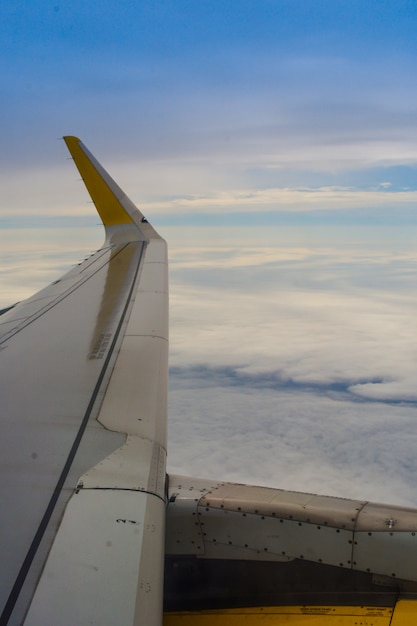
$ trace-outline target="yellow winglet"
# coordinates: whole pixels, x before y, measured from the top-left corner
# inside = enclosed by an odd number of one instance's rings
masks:
[[[64,140],[71,154],[103,223],[105,227],[131,223],[136,221],[130,213],[137,212],[139,218],[142,218],[141,214],[120,188],[96,160],[84,145],[79,138],[72,136],[65,136]]]

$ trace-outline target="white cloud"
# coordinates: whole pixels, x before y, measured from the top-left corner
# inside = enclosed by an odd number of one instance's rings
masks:
[[[173,215],[186,214],[194,215],[199,212],[207,213],[248,212],[255,214],[264,211],[272,211],[276,212],[285,211],[315,211],[348,209],[352,211],[359,209],[373,208],[380,211],[387,207],[397,206],[397,210],[404,207],[415,207],[417,203],[417,191],[402,191],[387,193],[381,190],[367,190],[342,187],[320,187],[318,188],[281,188],[232,190],[190,197],[183,197],[160,201],[154,201],[143,205],[149,213],[160,213]]]
[[[281,377],[300,382],[324,382],[351,381],[351,391],[366,395],[366,384],[381,379],[390,383],[387,389],[392,388],[392,379],[399,379],[404,387],[408,379],[408,399],[417,397],[414,384],[407,374],[414,365],[413,333],[417,294],[409,290],[409,272],[415,268],[416,256],[410,253],[397,254],[389,258],[381,252],[352,254],[349,250],[314,249],[269,249],[251,248],[239,252],[234,248],[202,250],[200,262],[195,259],[196,250],[183,251],[183,262],[172,264],[173,286],[171,300],[171,314],[176,331],[171,343],[173,363],[183,365],[187,363],[236,366],[248,373],[277,371]],[[375,383],[368,388],[375,393]]]
[[[193,220],[200,214],[213,216],[239,212],[255,216],[264,212],[278,215],[282,212],[303,213],[348,211],[353,216],[369,209],[379,215],[386,213],[400,215],[402,211],[414,210],[417,203],[417,190],[389,190],[390,183],[382,183],[374,188],[333,185],[310,186],[270,186],[261,189],[255,184],[249,187],[245,167],[272,168],[280,165],[263,164],[255,160],[242,166],[236,164],[234,169],[225,169],[219,164],[201,163],[195,162],[191,164],[188,160],[133,162],[105,165],[126,192],[150,218],[168,218],[173,223],[178,216],[188,216]],[[77,178],[77,174],[72,165],[66,165],[63,157],[63,165],[54,167],[51,171],[45,168],[11,172],[4,170],[0,177],[2,189],[2,205],[0,211],[0,218],[11,220],[16,225],[18,220],[30,217],[79,218],[88,217],[95,218],[95,210],[84,187]]]
[[[205,387],[199,387],[193,382],[192,373],[188,372],[188,382],[183,382],[175,375],[171,383],[168,469],[173,472],[294,490],[402,504],[417,504],[414,482],[417,464],[414,452],[417,441],[415,429],[416,411],[414,407],[392,406],[380,403],[356,403],[340,398],[331,398],[319,393],[238,387],[220,386],[208,376]]]
[[[400,381],[404,400],[417,399],[417,394],[412,374],[416,376],[415,352],[412,341],[417,295],[390,301],[378,289],[371,293],[334,293],[322,288],[290,288],[281,285],[272,291],[257,288],[244,292],[231,286],[201,287],[197,288],[176,286],[171,301],[171,308],[175,332],[170,342],[173,364],[202,363],[212,366],[227,365],[248,373],[276,372],[278,377],[296,382],[329,384],[340,381],[349,383],[350,390],[363,396],[376,397],[374,379],[380,380],[378,398],[389,399],[389,389],[396,390],[392,399],[399,399],[398,390],[392,381]]]
[[[183,263],[173,264],[171,355],[172,366],[169,465],[171,471],[343,496],[417,505],[413,478],[417,470],[415,425],[417,417],[415,325],[417,294],[410,281],[410,271],[414,275],[417,259],[414,251],[394,254],[382,249],[266,249],[265,263],[261,264],[262,250],[254,247],[247,250],[205,248],[198,263],[196,249],[174,251],[175,260],[183,255]]]

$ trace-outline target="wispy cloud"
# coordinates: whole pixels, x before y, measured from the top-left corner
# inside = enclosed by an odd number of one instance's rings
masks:
[[[221,189],[227,184],[212,173],[200,176],[196,170],[196,180],[190,185],[185,181],[186,164],[179,181],[180,165],[176,164],[172,173],[169,167],[159,172],[159,185],[153,175],[146,180],[146,169],[140,173],[141,183],[140,192],[136,188],[137,182],[128,193],[150,216],[169,219],[174,224],[177,217],[188,218],[191,224],[199,215],[210,216],[239,213],[253,216],[254,221],[260,214],[278,215],[282,213],[290,214],[343,213],[359,218],[364,211],[372,211],[378,220],[394,211],[397,220],[413,211],[417,203],[417,190],[392,189],[392,183],[385,183],[366,189],[352,186],[282,187],[270,187],[264,188],[248,187]],[[49,172],[45,170],[25,174],[23,187],[22,176],[14,177],[5,172],[0,178],[3,188],[1,219],[17,219],[23,216],[56,217],[54,218],[94,216],[95,212],[83,187],[77,183],[73,171],[68,168]],[[27,187],[32,190],[30,202],[27,197]],[[216,183],[214,189],[207,189],[212,182]],[[120,181],[117,171],[113,175]],[[196,193],[199,184],[203,188]],[[122,178],[128,176],[125,170]]]
[[[174,198],[164,202],[155,202],[145,205],[146,209],[170,214],[187,213],[193,214],[197,211],[206,213],[249,212],[256,214],[265,211],[296,211],[300,212],[321,211],[337,211],[343,209],[355,210],[372,208],[383,212],[387,207],[391,208],[395,205],[398,211],[404,208],[415,207],[417,202],[417,191],[398,191],[394,193],[378,189],[367,190],[332,186],[313,188],[281,188],[232,190],[201,196]]]

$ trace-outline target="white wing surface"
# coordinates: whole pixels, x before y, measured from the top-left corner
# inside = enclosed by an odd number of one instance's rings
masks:
[[[58,281],[0,316],[1,469],[0,494],[0,590],[1,624],[109,624],[160,624],[162,617],[162,598],[165,510],[165,488],[168,301],[166,244],[76,137],[64,138],[105,226],[106,240],[102,248]]]

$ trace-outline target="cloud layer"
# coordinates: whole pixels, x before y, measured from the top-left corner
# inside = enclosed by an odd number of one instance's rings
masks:
[[[413,252],[388,255],[386,250],[288,249],[207,249],[200,251],[200,264],[195,250],[182,250],[183,263],[173,264],[172,283],[170,470],[293,489],[417,505],[414,491],[417,400],[416,388],[415,312],[417,303],[414,275],[417,258]]]

